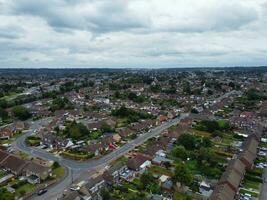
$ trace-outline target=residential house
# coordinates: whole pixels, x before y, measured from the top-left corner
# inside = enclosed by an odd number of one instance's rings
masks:
[[[246,151],[241,152],[238,156],[238,160],[239,158],[241,162],[246,166],[246,170],[251,170],[253,168],[254,164],[254,160],[256,159],[257,155],[245,150]]]
[[[140,171],[140,172],[144,171],[147,167],[151,165],[151,157],[148,156],[143,154],[137,154],[136,156],[128,160],[127,165],[128,168],[134,171]]]
[[[13,130],[12,132],[11,128],[7,127],[5,129],[4,127],[1,131],[0,129],[0,139],[11,139],[9,138],[13,137]]]
[[[89,193],[93,200],[97,200],[99,199],[99,195],[98,195],[101,190],[105,185],[105,181],[102,176],[97,176],[97,177],[90,179],[86,185],[84,186],[83,186],[88,193]]]
[[[108,170],[103,173],[103,177],[107,184],[111,185],[115,183],[118,183],[121,175],[127,171],[127,166],[122,163],[117,163],[119,164],[116,164],[110,167]]]
[[[232,169],[236,171],[240,176],[244,176],[246,168],[245,170],[245,166],[246,167],[243,162],[238,159],[233,159],[231,160],[230,160],[227,167],[225,171],[231,170]]]
[[[223,174],[220,179],[218,183],[218,185],[220,185],[227,184],[233,191],[237,192],[239,188],[239,186],[243,178],[243,175],[240,175],[236,170],[232,168],[228,168]]]
[[[24,123],[26,122],[19,121],[15,123],[15,127],[16,131],[22,131],[28,128],[28,124]]]
[[[84,198],[80,197],[80,196],[78,192],[76,191],[71,191],[71,192],[59,199],[60,200],[81,200]],[[89,200],[91,199],[86,199]]]
[[[0,166],[2,163],[9,155],[8,153],[2,150],[0,150]]]
[[[260,113],[261,116],[266,117],[267,117],[267,101],[264,101],[261,106]]]
[[[173,163],[173,160],[168,159],[164,157],[160,156],[159,157],[158,155],[154,157],[152,161],[152,164],[159,165],[157,166],[162,166],[166,163],[171,163],[169,164]]]
[[[27,177],[37,177],[34,179],[29,178],[29,181],[34,180],[35,180],[35,183],[39,183],[44,180],[47,179],[51,172],[51,168],[38,164],[31,162],[32,163],[28,163],[23,170]]]
[[[203,196],[206,198],[210,197],[213,191],[210,184],[209,184],[204,181],[203,180],[200,184],[199,189],[199,191],[202,195]]]
[[[98,156],[103,149],[104,151],[104,147],[105,148],[103,144],[99,143],[94,143],[96,144],[89,144],[86,148],[86,150],[95,155],[96,156]]]
[[[13,155],[10,155],[4,159],[1,163],[0,166],[9,171],[15,175],[19,176],[20,175],[22,174],[22,171],[25,166],[26,166],[27,162],[24,160]]]
[[[236,195],[236,192],[232,190],[228,184],[220,184],[222,185],[217,185],[214,190],[212,194],[209,199],[210,200],[234,200]]]
[[[256,159],[257,155],[257,150],[259,142],[259,141],[256,140],[255,137],[248,137],[244,143],[243,145],[243,149],[241,153],[239,154],[238,158],[239,158],[241,162],[243,162],[246,167],[247,170],[252,169],[254,165],[254,160]]]
[[[248,151],[252,153],[253,154],[257,154],[257,150],[259,142],[259,141],[256,140],[255,137],[251,136],[247,138],[243,144],[243,151]]]
[[[116,143],[121,141],[121,136],[118,134],[114,134],[112,135],[113,139]]]
[[[125,138],[132,134],[134,131],[128,128],[122,128],[124,129],[120,129],[118,132],[118,134],[122,137],[120,138]]]

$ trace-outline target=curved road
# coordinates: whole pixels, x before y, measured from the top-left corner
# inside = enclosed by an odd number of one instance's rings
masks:
[[[34,156],[39,157],[46,160],[50,160],[59,162],[60,164],[68,169],[65,176],[62,181],[57,184],[52,186],[47,193],[39,197],[36,196],[34,199],[55,199],[62,194],[64,190],[72,184],[72,180],[76,180],[80,178],[87,178],[82,176],[87,172],[87,177],[96,170],[104,167],[121,156],[127,153],[143,143],[149,139],[161,134],[161,132],[178,123],[182,119],[186,118],[190,114],[186,113],[176,118],[166,122],[148,132],[144,133],[135,139],[119,148],[108,154],[98,159],[94,160],[90,160],[82,162],[72,160],[57,156],[42,149],[39,149],[26,146],[25,141],[26,137],[35,133],[33,131],[38,129],[44,124],[48,123],[50,119],[43,119],[32,123],[31,130],[19,137],[17,139],[13,144],[14,148]]]

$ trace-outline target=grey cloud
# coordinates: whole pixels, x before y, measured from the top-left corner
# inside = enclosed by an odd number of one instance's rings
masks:
[[[267,62],[267,48],[265,44],[267,27],[266,22],[266,5],[261,4],[262,0],[254,0],[247,4],[242,0],[222,0],[215,4],[213,0],[191,0],[183,1],[161,0],[47,0],[0,0],[0,17],[4,16],[0,24],[0,68],[3,63],[19,66],[30,66],[32,62],[38,62],[38,67],[58,65],[63,66],[78,66],[82,63],[87,66],[93,65],[100,66],[133,66],[138,65],[159,66],[222,65],[241,64],[248,63]],[[138,5],[133,5],[133,2],[138,2]],[[191,4],[186,2],[196,2]],[[153,7],[154,3],[158,6]]]
[[[21,0],[14,4],[13,10],[13,14],[22,15],[31,15],[40,17],[44,19],[51,26],[56,30],[65,29],[77,29],[84,30],[101,32],[118,31],[143,26],[142,21],[138,20],[128,12],[127,8],[127,4],[121,3],[124,1],[107,1],[101,0],[95,1],[91,1],[95,11],[94,14],[90,13],[83,14],[76,10],[75,10],[73,6],[83,6],[83,2],[86,5],[85,1],[69,0],[60,0],[56,1],[54,0],[50,1],[44,0]]]
[[[258,19],[258,15],[257,11],[253,8],[249,7],[245,7],[238,4],[236,5],[232,5],[230,4],[226,6],[221,11],[219,7],[214,13],[207,17],[210,17],[214,19],[214,24],[212,24],[212,29],[221,30],[231,30],[238,29]]]
[[[49,1],[43,0],[21,0],[17,2],[19,3],[14,4],[13,10],[13,14],[18,15],[28,15],[37,16],[43,18],[49,24],[53,27],[60,28],[81,28],[83,22],[81,18],[73,13],[65,2],[61,0],[57,1],[53,0]]]
[[[1,26],[1,23],[0,26],[0,40],[1,38],[4,39],[18,39],[22,37],[24,33],[23,29],[18,26],[14,25],[7,25]]]

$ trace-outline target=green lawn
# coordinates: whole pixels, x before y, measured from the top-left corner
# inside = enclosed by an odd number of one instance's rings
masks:
[[[0,178],[4,177],[6,174],[5,172],[0,170]]]
[[[169,170],[163,167],[155,166],[153,166],[149,168],[149,171],[153,173],[153,174],[164,175],[171,176],[174,174],[170,171],[172,170]]]
[[[258,198],[259,194],[254,192],[248,191],[249,190],[240,189],[240,191],[238,191],[242,194],[246,194],[244,193],[251,194],[253,197]]]
[[[188,199],[188,196],[187,195],[183,193],[175,192],[173,196],[173,199],[176,200],[184,200]]]
[[[59,167],[53,170],[53,176],[54,174],[56,178],[59,179],[63,177],[65,172],[64,168],[63,167]]]
[[[125,156],[121,156],[121,157],[111,163],[113,165],[121,163],[126,164],[128,160],[129,159]]]
[[[260,183],[248,180],[245,180],[244,183],[244,187],[247,188],[253,188],[251,189],[259,190],[260,188]]]
[[[23,95],[23,93],[19,92],[12,92],[7,95],[1,98],[0,99],[1,100],[11,101],[16,99],[18,97]]]
[[[33,192],[35,189],[35,185],[29,184],[31,183],[27,183],[21,186],[17,189],[16,190],[15,194],[19,196],[23,196],[28,193]]]
[[[29,154],[19,151],[15,153],[17,154],[16,155],[24,159],[28,158]]]
[[[212,138],[211,137],[212,134],[208,132],[204,131],[197,130],[195,129],[190,129],[192,130],[188,131],[194,135],[202,137]]]
[[[267,148],[267,143],[261,142],[260,142],[259,146],[262,147],[263,147]]]

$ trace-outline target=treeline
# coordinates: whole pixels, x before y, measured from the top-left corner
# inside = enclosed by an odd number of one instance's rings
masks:
[[[60,90],[56,91],[57,90],[46,92],[41,92],[40,94],[32,95],[21,95],[12,100],[8,101],[5,99],[0,99],[0,108],[9,108],[14,106],[28,103],[36,101],[41,99],[48,98],[55,98],[59,95],[61,95],[67,92],[73,91],[74,90],[78,91],[81,88],[88,87],[92,87],[94,84],[94,82],[90,81],[83,81],[79,84],[74,84],[74,82],[68,82],[60,86]]]
[[[114,116],[121,118],[126,118],[129,124],[130,123],[136,122],[142,119],[152,119],[153,117],[154,116],[150,114],[142,111],[136,111],[132,109],[128,108],[127,108],[124,106],[123,106],[118,109],[116,109],[112,110],[111,115]]]

